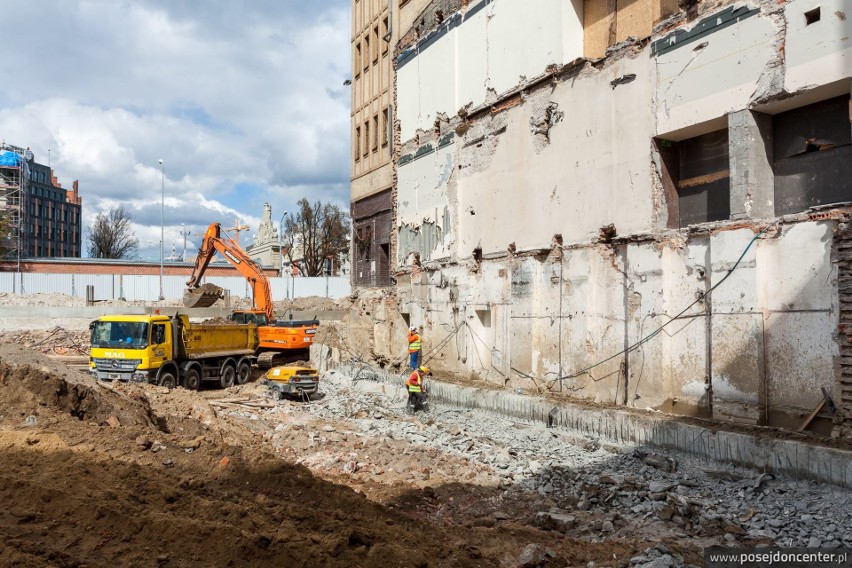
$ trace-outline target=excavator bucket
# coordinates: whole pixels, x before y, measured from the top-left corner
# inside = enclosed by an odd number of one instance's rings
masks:
[[[203,308],[212,306],[218,300],[224,297],[224,292],[222,288],[209,283],[195,288],[186,290],[184,294],[183,301],[185,307],[192,308]]]

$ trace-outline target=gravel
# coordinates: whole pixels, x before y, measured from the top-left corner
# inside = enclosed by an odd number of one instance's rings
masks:
[[[322,403],[313,405],[310,411],[329,423],[342,419],[364,434],[414,443],[492,467],[505,491],[535,491],[547,495],[559,505],[560,515],[570,517],[573,509],[610,515],[599,527],[603,538],[623,537],[630,522],[657,525],[661,533],[698,537],[706,535],[731,546],[760,543],[784,546],[852,546],[852,515],[849,491],[809,481],[778,479],[761,472],[698,460],[685,454],[631,446],[616,447],[556,429],[505,418],[490,413],[436,404],[413,420],[405,407],[405,392],[377,382],[361,380],[354,382],[346,372],[332,371],[323,375],[322,388],[326,395]],[[667,552],[636,565],[679,566],[677,558]],[[546,522],[569,524],[573,521],[555,517]]]

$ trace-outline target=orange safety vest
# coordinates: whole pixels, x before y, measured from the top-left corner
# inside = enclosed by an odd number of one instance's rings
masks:
[[[421,340],[419,334],[415,333],[409,333],[408,335],[409,349],[409,353],[420,351],[421,347]]]
[[[409,392],[423,392],[421,387],[422,381],[421,376],[419,370],[414,370],[406,382]]]

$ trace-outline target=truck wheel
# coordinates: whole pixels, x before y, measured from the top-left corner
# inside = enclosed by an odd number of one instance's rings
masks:
[[[247,361],[242,361],[238,366],[236,373],[236,383],[240,385],[247,383],[251,377],[251,364]]]
[[[224,368],[221,375],[220,379],[220,383],[222,388],[228,388],[234,385],[236,373],[234,367],[229,365]]]
[[[164,372],[160,374],[159,385],[172,389],[176,388],[177,382],[175,376],[170,372]]]
[[[201,384],[201,380],[198,371],[194,369],[190,369],[184,374],[183,381],[183,385],[185,389],[192,390],[199,390]]]

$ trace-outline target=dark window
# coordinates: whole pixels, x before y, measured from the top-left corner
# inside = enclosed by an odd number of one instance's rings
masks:
[[[389,21],[388,17],[385,17],[382,22],[382,27],[383,47],[382,49],[383,55],[387,54],[390,40],[389,33]]]
[[[371,261],[372,237],[372,229],[370,225],[364,225],[366,226],[359,227],[356,233],[357,237],[356,239],[358,251],[357,252],[359,261]]]
[[[382,146],[387,146],[389,138],[389,131],[390,127],[389,120],[389,108],[387,107],[383,110],[382,115],[383,126],[382,133]]]
[[[370,124],[369,120],[364,122],[364,137],[363,154],[365,158],[369,155],[370,136]]]
[[[152,336],[151,343],[154,345],[159,345],[165,343],[166,338],[166,334],[165,325],[161,324],[154,324],[152,327]]]
[[[849,106],[850,100],[848,95],[816,103],[775,115],[773,119],[773,153],[775,177],[775,207],[777,216],[799,212],[815,206],[841,202],[852,201],[852,132],[850,128]]]
[[[370,35],[368,31],[364,38],[363,67],[365,72],[369,70],[371,49],[370,44]]]
[[[693,224],[729,219],[730,213],[730,193],[728,133],[726,129],[709,133],[676,143],[677,162],[677,180],[675,184],[678,196],[678,212],[679,226],[683,227]]]
[[[356,126],[355,133],[355,138],[353,146],[354,152],[354,159],[356,162],[360,160],[361,136],[361,128]]]
[[[360,74],[362,58],[362,50],[361,43],[357,42],[355,45],[354,63],[355,77],[357,78]]]
[[[817,22],[821,19],[821,12],[820,7],[811,10],[804,13],[805,20],[806,26],[810,25]]]

